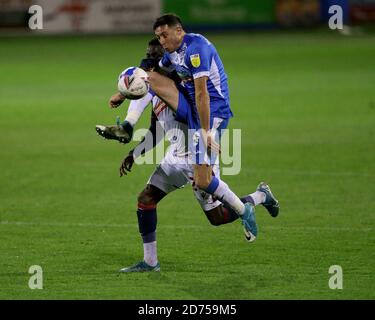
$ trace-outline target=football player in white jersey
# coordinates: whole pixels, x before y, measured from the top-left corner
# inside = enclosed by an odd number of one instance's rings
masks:
[[[128,142],[123,139],[125,132],[128,136],[125,140],[131,140],[133,128],[148,105],[152,105],[151,125],[148,132],[144,138],[124,159],[120,168],[120,176],[126,175],[131,169],[136,158],[155,147],[165,136],[169,141],[170,145],[164,158],[154,171],[143,190],[138,197],[138,208],[137,212],[139,229],[142,236],[144,251],[144,260],[133,266],[121,269],[120,272],[131,272],[160,271],[160,265],[157,258],[156,239],[156,227],[157,221],[156,206],[167,194],[188,184],[193,182],[194,168],[191,162],[191,154],[187,145],[187,125],[175,120],[175,114],[151,89],[146,96],[138,100],[131,101],[125,120],[121,130],[116,126],[97,126],[98,133],[108,139],[115,139],[121,142]],[[239,216],[231,207],[215,199],[209,194],[193,186],[195,196],[211,224],[217,226],[235,221]],[[253,205],[264,204],[266,198],[273,195],[266,184],[261,183],[255,192],[242,198],[243,204],[248,202]],[[160,59],[163,53],[163,49],[157,40],[150,40],[147,53],[148,59]],[[211,167],[215,176],[220,177],[218,162]],[[116,95],[110,99],[112,104],[114,99]],[[216,126],[220,125],[219,121]]]

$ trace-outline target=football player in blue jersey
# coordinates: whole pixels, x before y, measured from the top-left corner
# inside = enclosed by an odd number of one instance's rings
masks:
[[[144,260],[132,266],[121,269],[120,272],[135,272],[160,271],[160,265],[157,258],[156,239],[156,226],[157,222],[156,205],[171,192],[186,185],[193,180],[193,169],[189,160],[190,154],[185,145],[186,125],[175,120],[174,112],[167,107],[153,92],[149,91],[145,97],[131,102],[124,122],[116,126],[106,126],[98,125],[96,129],[98,133],[107,139],[114,139],[126,144],[131,139],[134,126],[150,102],[153,109],[150,127],[146,137],[139,143],[135,149],[131,150],[122,163],[120,170],[120,176],[126,175],[126,171],[130,171],[136,158],[153,148],[164,135],[169,138],[170,146],[163,160],[151,176],[145,188],[138,196],[138,207],[137,214],[140,232],[142,236],[144,253]],[[194,187],[194,194],[212,225],[220,225],[232,222],[240,216],[229,207],[215,199],[210,195]],[[260,183],[257,190],[253,193],[241,198],[242,203],[250,202],[254,205],[267,203],[266,199],[273,196],[269,186],[264,183]],[[151,64],[157,62],[162,58],[164,51],[157,39],[149,41],[146,60],[143,64]],[[220,177],[219,165],[217,162],[212,168],[216,177]],[[169,74],[178,84],[181,80],[177,75]],[[157,127],[161,127],[164,132],[163,136],[155,132]],[[148,70],[147,66],[143,67]]]
[[[219,146],[221,131],[227,127],[229,119],[233,116],[230,107],[228,84],[223,64],[213,44],[200,34],[186,33],[183,28],[180,18],[174,14],[165,14],[156,20],[153,27],[155,35],[165,50],[165,54],[159,62],[159,67],[171,70],[175,70],[182,80],[182,85],[176,85],[174,81],[156,72],[148,72],[151,89],[176,112],[176,120],[187,123],[190,130],[194,130],[192,142],[189,146],[194,158],[194,182],[198,188],[205,191],[229,206],[238,214],[242,221],[248,241],[254,241],[258,232],[255,216],[254,206],[249,203],[243,203],[238,196],[233,193],[227,184],[218,177],[212,174],[212,167],[220,150]],[[265,205],[272,211],[279,211],[279,205],[276,201]],[[216,134],[212,134],[213,130]]]

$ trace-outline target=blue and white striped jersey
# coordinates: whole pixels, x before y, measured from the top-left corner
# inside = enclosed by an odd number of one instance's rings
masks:
[[[214,46],[206,38],[199,34],[187,33],[184,37],[182,44],[175,52],[171,53],[166,52],[159,64],[161,68],[174,68],[181,78],[191,100],[195,103],[195,96],[194,79],[205,76],[208,76],[207,86],[210,99],[210,111],[211,117],[217,117],[225,119],[229,118],[233,116],[230,107],[230,103],[227,79],[223,64]]]

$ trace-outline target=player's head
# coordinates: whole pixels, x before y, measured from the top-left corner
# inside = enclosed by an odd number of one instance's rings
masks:
[[[178,49],[182,42],[185,33],[182,26],[181,19],[177,15],[173,14],[166,14],[156,19],[153,28],[155,34],[160,43],[167,52],[173,52]]]
[[[153,39],[149,41],[146,54],[147,58],[151,58],[159,60],[163,57],[164,51],[163,47],[162,47],[157,38],[153,38]]]

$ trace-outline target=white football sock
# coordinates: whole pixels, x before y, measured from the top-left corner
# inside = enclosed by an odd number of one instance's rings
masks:
[[[148,265],[152,266],[156,266],[157,262],[158,264],[157,254],[157,250],[156,241],[152,241],[154,242],[145,243],[143,244],[144,250],[144,260]]]
[[[250,194],[250,195],[254,201],[254,204],[255,206],[265,202],[266,196],[266,194],[264,192],[260,191],[256,190],[258,191],[253,192],[255,193]]]
[[[125,121],[127,121],[134,127],[137,122],[142,114],[143,111],[140,111],[136,110],[134,111],[128,111],[128,113],[125,119]]]
[[[239,215],[243,215],[244,211],[245,211],[245,207],[243,203],[237,196],[237,195],[232,192],[229,187],[226,183],[219,179],[219,184],[216,190],[214,191],[213,195],[218,198],[219,201],[226,203]]]

